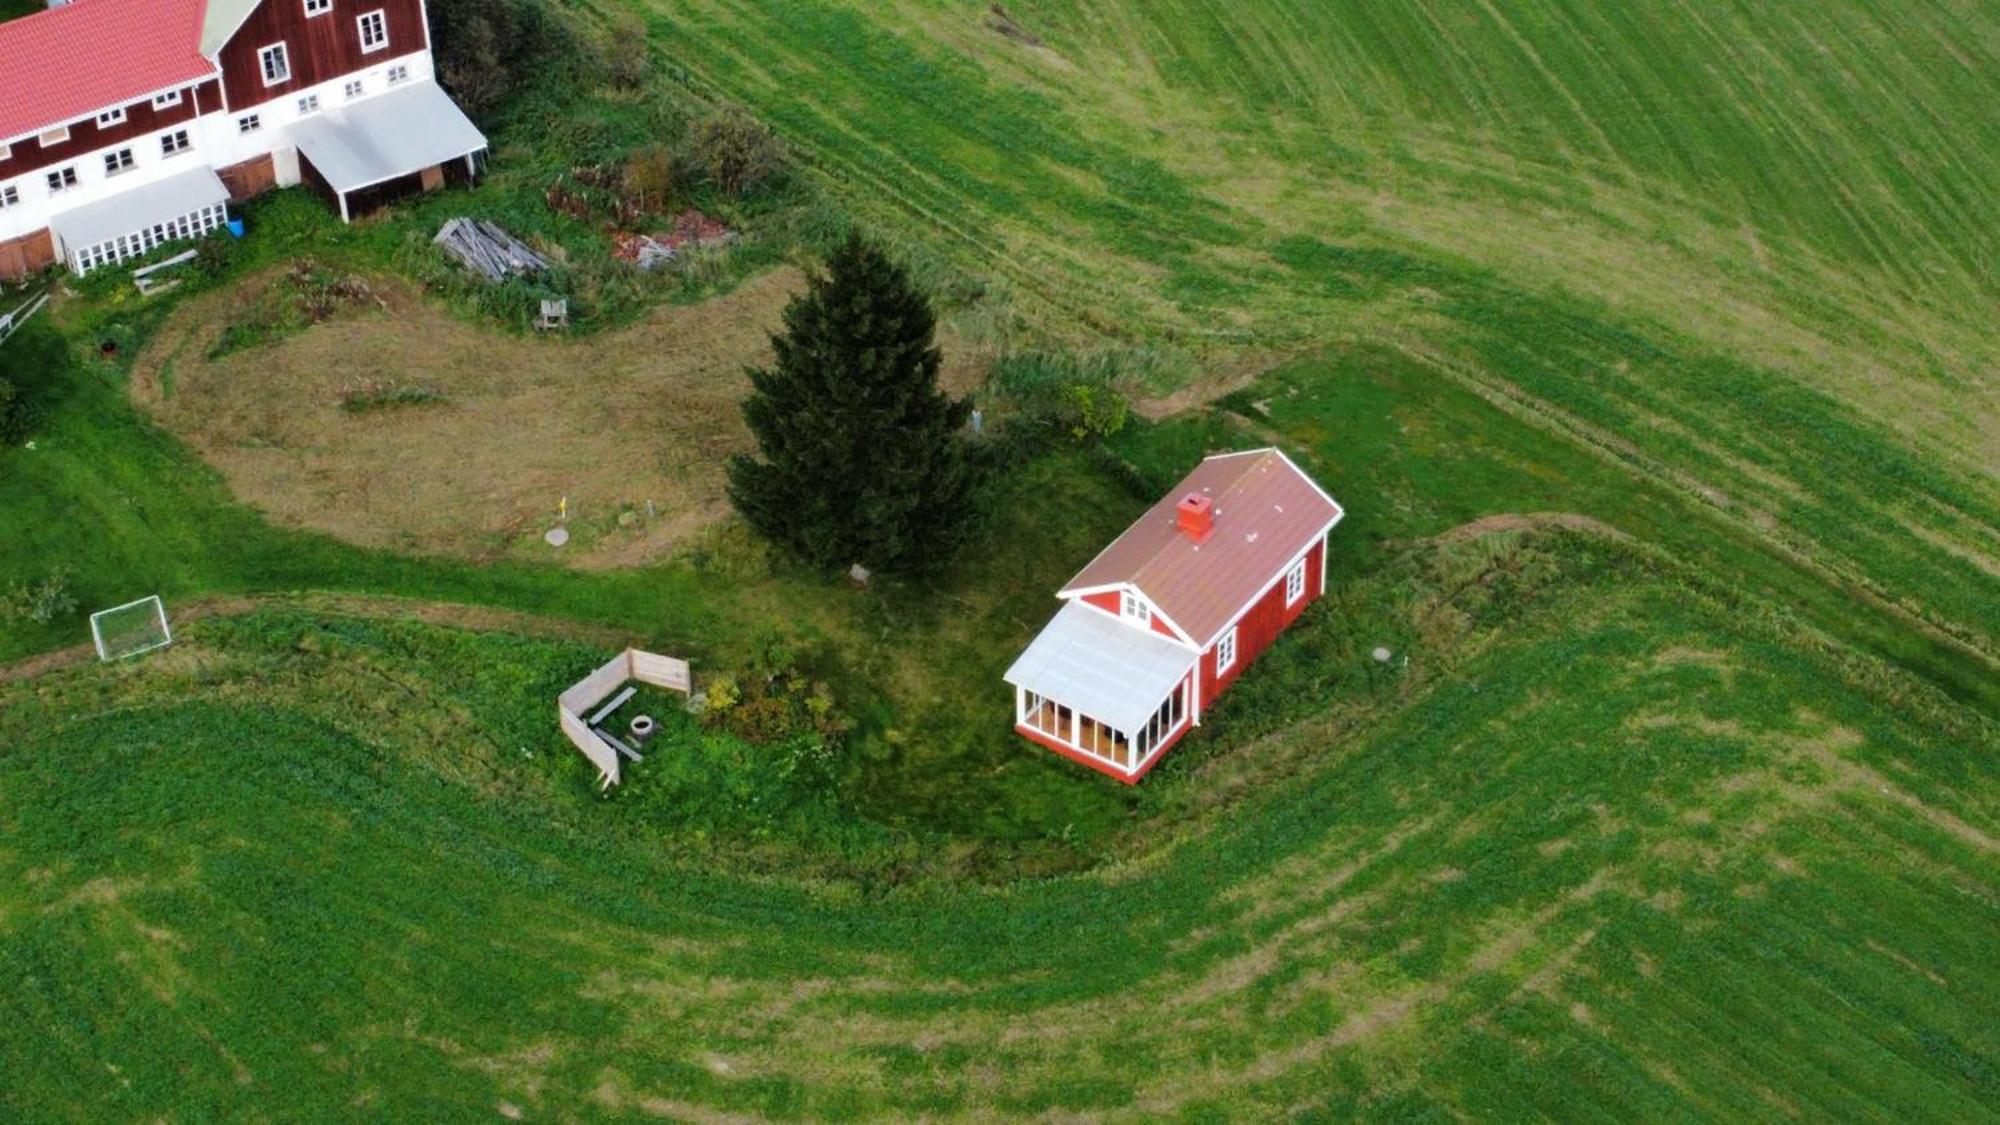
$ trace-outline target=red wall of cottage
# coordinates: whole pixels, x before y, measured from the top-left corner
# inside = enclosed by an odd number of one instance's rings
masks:
[[[70,125],[68,140],[44,148],[35,137],[11,143],[9,157],[0,160],[0,181],[11,180],[25,174],[68,164],[89,153],[136,138],[147,137],[194,118],[199,113],[216,112],[220,107],[219,84],[209,81],[183,94],[180,104],[156,110],[148,99],[125,105],[127,120],[115,125],[100,127],[93,117]],[[41,184],[32,185],[39,191]]]
[[[264,0],[224,47],[219,60],[231,112],[243,112],[259,104],[373,66],[380,61],[422,50],[428,45],[421,0],[335,0],[331,13],[307,18],[301,0]],[[284,83],[265,86],[258,52],[281,41],[287,44],[292,77]],[[373,52],[362,53],[358,17],[377,10],[383,10],[388,29],[388,46]]]
[[[1116,616],[1122,613],[1122,594],[1116,590],[1082,596],[1081,600],[1094,607]]]
[[[1325,544],[1323,539],[1305,555],[1306,570],[1304,594],[1290,606],[1285,605],[1285,581],[1282,573],[1237,622],[1237,650],[1235,662],[1218,677],[1215,667],[1216,654],[1213,646],[1199,658],[1202,681],[1201,709],[1204,714],[1212,708],[1217,697],[1224,691],[1320,596]]]

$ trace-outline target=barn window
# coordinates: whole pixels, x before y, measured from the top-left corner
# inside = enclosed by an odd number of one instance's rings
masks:
[[[1306,580],[1306,565],[1305,560],[1301,558],[1286,575],[1286,602],[1288,606],[1297,602],[1304,593]]]
[[[47,130],[38,136],[38,142],[41,147],[45,148],[67,142],[70,138],[70,132],[67,126]]]
[[[404,64],[399,64],[389,68],[386,73],[387,83],[392,86],[408,81],[410,76],[408,66]]]
[[[261,130],[261,117],[257,114],[249,114],[238,119],[239,134],[250,134]]]
[[[157,95],[152,100],[152,106],[156,109],[163,109],[181,104],[183,94],[178,89]]]
[[[308,115],[318,112],[320,108],[320,99],[316,93],[299,98],[297,102],[298,111],[301,116]]]
[[[280,84],[289,80],[292,76],[287,47],[283,42],[260,49],[259,54],[260,67],[264,85],[269,86]]]
[[[1150,608],[1143,598],[1133,591],[1125,590],[1122,596],[1122,609],[1123,615],[1143,625],[1150,624]]]
[[[169,157],[187,151],[191,146],[190,138],[187,130],[178,130],[161,136],[162,155]]]
[[[360,33],[362,52],[372,52],[388,47],[388,36],[384,11],[378,10],[362,15],[357,21]]]
[[[135,162],[132,150],[129,147],[105,154],[104,159],[106,176],[114,176],[135,168]]]
[[[78,177],[74,166],[68,166],[46,173],[46,180],[51,194],[57,194],[67,190],[75,188],[78,184]]]
[[[116,108],[97,114],[96,123],[101,127],[112,126],[123,123],[126,119],[126,111],[122,108]]]
[[[18,189],[14,184],[0,186],[0,210],[18,205],[20,201]]]
[[[332,0],[303,0],[303,7],[306,17],[315,17],[329,13],[332,8]]]
[[[350,100],[360,97],[364,92],[365,88],[363,79],[356,78],[346,82],[344,86],[344,97]]]

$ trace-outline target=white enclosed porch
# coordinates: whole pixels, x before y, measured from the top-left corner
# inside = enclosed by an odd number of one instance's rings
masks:
[[[1066,604],[1010,669],[1004,678],[1016,689],[1016,728],[1117,776],[1136,776],[1193,719],[1195,650],[1075,600]]]

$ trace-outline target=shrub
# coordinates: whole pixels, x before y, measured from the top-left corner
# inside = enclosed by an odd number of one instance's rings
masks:
[[[1018,417],[1026,424],[1078,441],[1106,438],[1121,432],[1129,419],[1129,405],[1116,386],[1115,364],[1105,358],[1082,360],[1071,356],[1042,353],[1024,353],[1001,359],[995,366],[991,378],[995,393],[1018,411]]]
[[[38,583],[19,582],[0,596],[0,618],[14,624],[29,623],[44,625],[76,611],[77,603],[69,588],[70,570],[59,566]]]
[[[650,71],[651,61],[646,28],[643,19],[635,12],[621,11],[610,20],[607,36],[601,47],[601,58],[607,77],[613,86],[631,91],[642,87]]]
[[[574,48],[570,33],[545,6],[526,0],[431,0],[429,7],[434,56],[441,79],[472,117],[487,117],[520,88],[555,77],[555,63]]]
[[[739,107],[724,107],[695,123],[685,141],[685,162],[716,188],[732,198],[741,198],[775,182],[787,166],[787,155],[782,143],[767,127]]]

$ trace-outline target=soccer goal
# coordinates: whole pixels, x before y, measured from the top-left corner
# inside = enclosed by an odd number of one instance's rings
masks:
[[[94,642],[101,661],[119,660],[164,647],[172,643],[172,633],[161,598],[155,595],[91,614],[90,621]]]

